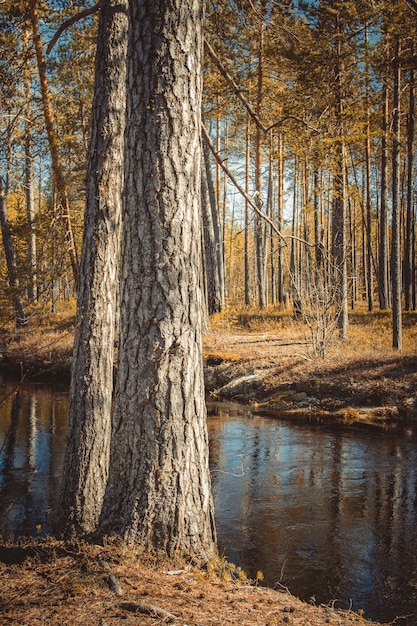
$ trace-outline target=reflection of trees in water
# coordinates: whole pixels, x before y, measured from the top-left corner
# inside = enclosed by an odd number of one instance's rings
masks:
[[[378,541],[374,556],[376,576],[375,581],[375,592],[381,600],[381,606],[388,604],[397,610],[397,614],[407,612],[413,614],[413,619],[417,621],[417,536],[416,532],[417,510],[416,490],[417,490],[416,462],[417,452],[415,444],[405,446],[402,440],[394,440],[385,446],[390,462],[390,467],[384,472],[376,471],[375,482],[375,498],[374,531]]]
[[[58,394],[51,387],[23,384],[11,400],[0,408],[0,429],[4,430],[8,426],[1,455],[0,506],[0,534],[35,535],[39,532],[45,533],[49,530],[47,512],[54,505],[57,486],[61,471],[63,440],[67,415],[67,391]],[[59,435],[54,437],[54,431],[58,431]]]
[[[214,411],[210,405],[209,430],[212,480],[220,509],[216,513],[227,556],[249,569],[252,576],[262,569],[270,586],[280,582],[307,601],[314,594],[318,602],[339,597],[341,606],[349,605],[349,598],[356,598],[356,609],[364,608],[367,617],[374,617],[386,622],[399,614],[414,613],[417,603],[417,448],[415,439],[388,434],[376,436],[300,427],[220,407]],[[53,505],[61,471],[67,412],[67,392],[47,386],[26,385],[0,411],[0,434],[7,433],[0,455],[0,532],[36,534],[36,524],[42,524],[42,531],[47,532],[49,519],[45,511]],[[381,612],[389,607],[393,615]]]
[[[18,437],[21,403],[21,394],[19,388],[14,395],[11,402],[6,402],[2,409],[5,412],[9,412],[10,418],[4,422],[9,424],[5,434],[5,439],[3,444],[1,457],[2,473],[2,480],[0,484],[0,531],[2,534],[7,527],[6,525],[13,508],[14,488],[12,478],[15,460],[16,444]]]
[[[405,611],[415,613],[417,581],[411,577],[417,570],[417,536],[415,532],[417,488],[416,481],[416,446],[403,437],[394,443],[391,435],[318,430],[285,425],[255,418],[243,420],[241,453],[245,455],[244,476],[231,480],[218,473],[214,478],[220,503],[231,498],[235,500],[233,521],[220,520],[220,535],[229,557],[250,570],[253,577],[258,569],[266,572],[266,581],[271,587],[278,581],[305,600],[314,595],[319,603],[339,598],[338,606],[348,608],[352,597],[356,609],[365,608],[366,615],[385,620]],[[221,433],[234,418],[223,417],[214,425],[216,443],[217,467],[224,467],[223,459],[227,457]],[[381,606],[385,612],[379,612],[378,597],[382,597]]]

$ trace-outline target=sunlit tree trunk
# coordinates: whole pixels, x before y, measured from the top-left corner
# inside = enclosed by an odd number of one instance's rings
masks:
[[[258,292],[258,303],[261,308],[265,307],[267,303],[266,288],[265,254],[265,224],[263,219],[256,213],[254,220],[254,237],[256,260],[256,269]],[[255,140],[255,200],[260,210],[263,210],[261,194],[262,162],[262,131],[257,125]],[[260,39],[258,55],[257,82],[257,89],[256,112],[258,119],[261,118],[263,95],[263,77],[264,33],[264,23],[260,24]]]
[[[203,147],[202,170],[201,197],[203,229],[204,282],[205,286],[207,309],[209,314],[220,312],[224,306],[224,301],[221,282],[222,267],[219,263],[223,260],[223,255],[219,248],[221,246],[220,231],[213,181],[211,179],[211,169],[207,145]]]
[[[278,229],[282,234],[284,221],[283,217],[284,199],[284,166],[283,143],[282,134],[278,134],[278,193],[277,202],[278,214],[277,218],[278,222]],[[281,305],[284,301],[284,270],[283,247],[282,241],[278,241],[278,248],[277,271],[277,280],[278,300]]]
[[[203,8],[200,0],[184,0],[170,4],[163,0],[130,0],[125,168],[125,189],[123,209],[123,247],[121,273],[120,341],[109,479],[102,512],[100,532],[105,535],[117,534],[126,540],[139,542],[144,549],[151,548],[196,559],[207,559],[216,551],[213,510],[208,459],[208,443],[203,378],[201,335],[202,294],[200,288],[201,238],[200,203],[200,141],[202,30]]]
[[[246,306],[251,306],[250,280],[251,276],[250,265],[249,234],[249,204],[247,199],[245,199],[245,227],[244,250],[244,269],[245,291],[245,302]],[[250,149],[251,145],[250,136],[250,130],[251,126],[250,121],[250,116],[247,114],[246,127],[245,158],[245,191],[248,197],[250,194],[250,188],[249,184],[250,176]]]
[[[338,133],[336,148],[336,157],[333,189],[334,193],[332,211],[332,252],[336,290],[336,298],[339,309],[338,324],[341,338],[345,338],[348,327],[348,299],[347,276],[346,215],[346,149],[344,137],[344,97],[343,93],[344,71],[342,54],[340,18],[337,14],[338,25],[337,60],[336,72],[337,76],[337,107],[336,114]]]
[[[59,143],[54,124],[45,61],[39,27],[37,0],[29,0],[29,10],[32,26],[34,43],[40,80],[43,109],[44,118],[52,164],[53,172],[59,200],[61,215],[65,230],[65,236],[74,279],[76,286],[78,281],[78,268],[77,253],[71,220],[69,203],[66,188],[63,170],[61,163],[59,148]]]
[[[268,191],[268,198],[267,203],[268,215],[275,224],[274,206],[275,202],[274,193],[273,157],[273,140],[272,131],[269,132],[269,168]],[[271,302],[274,306],[277,301],[276,276],[275,242],[275,234],[272,225],[269,230],[270,252],[270,268]]]
[[[33,302],[37,300],[37,245],[35,227],[35,214],[33,148],[32,118],[30,102],[31,90],[30,63],[28,56],[25,61],[24,76],[25,108],[25,183],[26,211],[28,226],[28,265],[29,273],[28,294],[29,300]],[[25,29],[24,34],[24,47],[26,55],[28,55],[29,30]]]
[[[126,98],[125,89],[127,39],[127,0],[106,0],[101,8],[97,43],[91,141],[89,150],[86,203],[75,338],[70,393],[69,417],[63,475],[60,497],[60,526],[67,532],[84,533],[93,531],[98,521],[107,480],[109,461],[115,337],[118,317],[118,298],[122,187],[123,181],[123,157]]]
[[[366,277],[367,291],[368,311],[372,312],[374,307],[373,284],[373,266],[372,243],[372,217],[371,194],[371,121],[370,104],[369,100],[370,96],[369,74],[368,61],[366,64],[366,128],[365,151],[365,205],[366,227],[366,243],[367,261],[366,265],[367,275]],[[366,26],[365,35],[365,46],[368,51],[368,29]]]
[[[392,344],[394,349],[398,350],[402,350],[402,309],[401,305],[402,283],[400,216],[401,209],[400,202],[400,86],[400,79],[401,75],[399,55],[400,51],[400,39],[398,34],[395,39],[394,66],[393,103],[393,123],[392,132],[393,136],[392,159],[392,231],[391,254],[391,273],[392,295],[392,335],[393,339]]]
[[[389,107],[388,88],[385,81],[383,91],[383,120],[381,146],[381,171],[380,194],[380,209],[379,252],[378,275],[379,298],[380,308],[384,310],[388,309],[390,304],[388,266],[389,268],[388,251],[389,247],[388,242],[388,186],[387,181],[388,159],[388,121]]]
[[[414,270],[413,237],[415,226],[414,191],[414,146],[415,114],[414,110],[415,102],[414,91],[415,87],[414,70],[410,70],[409,87],[409,101],[407,125],[407,184],[405,229],[404,246],[404,281],[405,303],[405,309],[409,311],[416,307],[413,296]]]

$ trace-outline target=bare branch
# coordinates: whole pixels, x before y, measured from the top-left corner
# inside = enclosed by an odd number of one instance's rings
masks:
[[[257,214],[269,224],[274,232],[278,235],[285,245],[287,245],[287,239],[292,239],[300,242],[310,247],[315,247],[317,244],[309,242],[293,235],[284,236],[270,217],[261,211],[259,207],[250,197],[241,186],[216,151],[209,134],[203,123],[201,124],[202,132],[202,136],[217,162],[234,185]]]
[[[234,92],[238,97],[258,127],[264,132],[266,132],[266,129],[257,116],[250,104],[243,95],[242,91],[234,81],[232,77],[222,63],[207,40],[204,40],[205,48],[213,62]]]
[[[265,131],[266,132],[280,126],[286,122],[287,120],[291,119],[306,126],[309,130],[311,130],[316,133],[320,133],[320,131],[316,128],[311,126],[304,120],[294,115],[288,115],[274,123],[266,128]]]
[[[405,2],[408,6],[413,12],[417,13],[417,1],[415,0],[404,0]]]
[[[285,242],[285,237],[270,218],[264,213],[260,209],[254,201],[249,196],[241,186],[217,153],[207,130],[202,123],[202,134],[204,140],[210,149],[214,157],[220,166],[249,204],[259,216],[267,222],[278,236]]]
[[[93,14],[99,10],[104,2],[104,0],[99,0],[94,6],[84,10],[74,15],[62,23],[54,35],[47,48],[46,54],[50,54],[50,53],[62,34],[64,32],[74,24],[83,19]]]
[[[236,83],[228,71],[224,66],[209,43],[205,39],[204,43],[205,49],[214,63],[215,65],[244,106],[255,123],[265,134],[270,130],[284,124],[287,120],[291,119],[303,124],[309,129],[317,133],[320,132],[315,128],[311,126],[305,121],[293,115],[289,115],[275,122],[271,125],[267,127],[263,124],[248,101],[243,94],[242,91]]]

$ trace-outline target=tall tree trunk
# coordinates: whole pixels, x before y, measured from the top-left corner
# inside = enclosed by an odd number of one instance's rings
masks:
[[[250,280],[251,276],[250,265],[249,236],[249,203],[247,199],[245,199],[245,225],[244,248],[244,270],[245,292],[245,306],[251,306]],[[250,179],[250,148],[251,144],[250,137],[250,129],[251,127],[249,114],[247,114],[246,125],[246,138],[245,161],[245,191],[248,197],[250,193],[249,181]]]
[[[201,329],[202,294],[199,285],[201,255],[200,208],[200,139],[202,31],[202,3],[198,0],[184,0],[180,3],[168,3],[163,0],[131,0],[129,9],[128,98],[126,129],[125,190],[123,208],[123,236],[120,339],[109,479],[103,506],[100,528],[102,534],[116,534],[129,541],[138,541],[144,549],[151,548],[196,559],[206,559],[216,552],[213,507],[208,459],[208,446],[202,360]]]
[[[392,132],[393,136],[392,159],[392,228],[391,261],[392,305],[392,335],[393,339],[392,344],[394,349],[398,350],[402,350],[402,310],[401,305],[402,283],[401,251],[400,214],[401,210],[400,203],[400,126],[400,79],[401,75],[399,53],[400,55],[400,39],[398,34],[395,39],[394,68],[393,101],[393,123]]]
[[[278,229],[282,234],[284,221],[283,218],[284,196],[284,165],[283,140],[281,132],[278,136],[278,196],[277,200],[278,212]],[[283,246],[281,239],[278,243],[278,253],[277,276],[278,300],[280,304],[283,304],[285,299],[284,290],[284,271]]]
[[[389,247],[388,242],[388,185],[387,181],[388,159],[388,125],[389,105],[388,88],[385,81],[383,91],[383,119],[381,149],[381,166],[380,199],[380,215],[379,248],[378,279],[380,309],[387,310],[390,304],[388,266],[389,268],[388,251]]]
[[[274,208],[274,186],[273,163],[273,142],[272,129],[269,134],[269,169],[268,188],[267,213],[270,219],[275,223]],[[269,229],[270,253],[270,270],[271,274],[270,278],[271,290],[271,301],[274,306],[277,301],[276,276],[275,242],[275,235],[273,227],[271,225]]]
[[[408,312],[414,308],[413,301],[413,284],[414,280],[413,273],[413,253],[414,215],[414,143],[415,115],[414,110],[415,102],[414,91],[415,87],[414,70],[410,70],[409,89],[409,103],[407,125],[407,180],[405,234],[404,241],[404,281],[405,303],[405,308]]]
[[[338,131],[338,138],[336,148],[336,158],[334,180],[334,193],[332,211],[332,253],[335,273],[336,299],[339,310],[338,323],[341,339],[346,337],[348,326],[348,303],[347,270],[346,223],[346,150],[344,138],[344,72],[342,52],[340,15],[337,15],[338,24],[337,59],[336,71],[337,75],[337,105],[336,115]]]
[[[218,217],[216,205],[212,211],[212,204],[215,199],[214,187],[211,181],[211,184],[213,188],[211,194],[209,179],[211,172],[208,149],[204,144],[203,151],[202,166],[201,195],[203,234],[204,282],[205,286],[208,315],[219,312],[223,309],[223,302],[220,277],[222,272],[218,261],[224,256],[218,253],[218,248],[220,245],[220,231],[219,224],[215,225],[214,221]]]
[[[37,301],[37,245],[35,227],[35,210],[34,187],[33,145],[32,120],[30,100],[31,92],[30,63],[30,58],[28,55],[28,48],[29,32],[26,28],[23,35],[24,41],[24,48],[26,56],[24,71],[25,116],[25,185],[26,211],[28,226],[28,266],[29,272],[28,295],[30,301],[33,302]]]
[[[224,241],[222,237],[217,200],[212,170],[210,162],[210,149],[204,142],[203,147],[204,163],[208,190],[210,203],[209,207],[211,211],[211,221],[213,226],[216,258],[216,266],[217,278],[219,285],[219,301],[220,311],[224,309],[225,305],[225,286],[224,245]]]
[[[65,237],[67,244],[75,285],[77,286],[78,282],[78,265],[76,248],[70,214],[70,210],[63,171],[60,158],[58,137],[55,130],[46,71],[46,65],[43,53],[42,44],[39,27],[37,4],[37,0],[29,0],[29,10],[32,26],[41,90],[44,117],[55,182],[60,205],[61,216],[65,227]]]
[[[118,319],[118,298],[122,186],[123,182],[123,158],[126,99],[125,89],[127,36],[127,0],[106,0],[101,8],[97,43],[91,141],[89,151],[87,178],[87,191],[76,327],[70,393],[69,420],[60,501],[60,525],[68,532],[84,533],[94,530],[98,521],[107,480],[109,459],[115,335]]]
[[[254,233],[256,256],[256,266],[258,293],[258,303],[261,309],[267,305],[266,296],[265,264],[264,260],[265,256],[265,227],[264,220],[256,213],[254,224]],[[257,124],[256,130],[255,147],[255,192],[256,196],[255,201],[259,209],[262,210],[261,190],[262,164],[262,131]],[[257,91],[256,112],[258,119],[261,119],[263,94],[263,77],[264,35],[264,25],[262,21],[261,27],[258,57],[257,82]]]
[[[366,225],[367,277],[367,289],[368,311],[372,312],[374,307],[373,284],[373,268],[372,245],[372,217],[371,194],[371,122],[370,104],[369,100],[370,96],[369,74],[368,61],[366,65],[366,127],[365,154],[365,175],[366,197],[365,205]],[[365,42],[366,50],[368,50],[368,28],[366,24],[365,37]]]
[[[0,225],[2,233],[3,244],[5,253],[9,285],[11,290],[11,294],[15,311],[15,319],[16,327],[26,327],[27,321],[24,310],[21,296],[19,292],[19,282],[17,274],[16,260],[13,241],[7,214],[5,193],[1,176],[0,177]]]

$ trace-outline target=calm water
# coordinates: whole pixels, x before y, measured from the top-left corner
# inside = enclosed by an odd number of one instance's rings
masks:
[[[417,625],[417,437],[410,432],[400,435],[358,431],[344,431],[293,425],[288,422],[252,414],[239,406],[209,404],[209,426],[211,461],[219,546],[231,561],[244,567],[253,578],[260,569],[269,587],[285,587],[304,600],[314,599],[317,603],[335,600],[335,607],[365,610],[365,617],[389,622],[399,615],[408,617],[395,623]],[[66,385],[25,384],[0,407],[0,532],[4,534],[46,534],[50,529],[50,514],[53,509],[61,472],[69,391]],[[0,398],[12,392],[14,383],[0,377]]]

